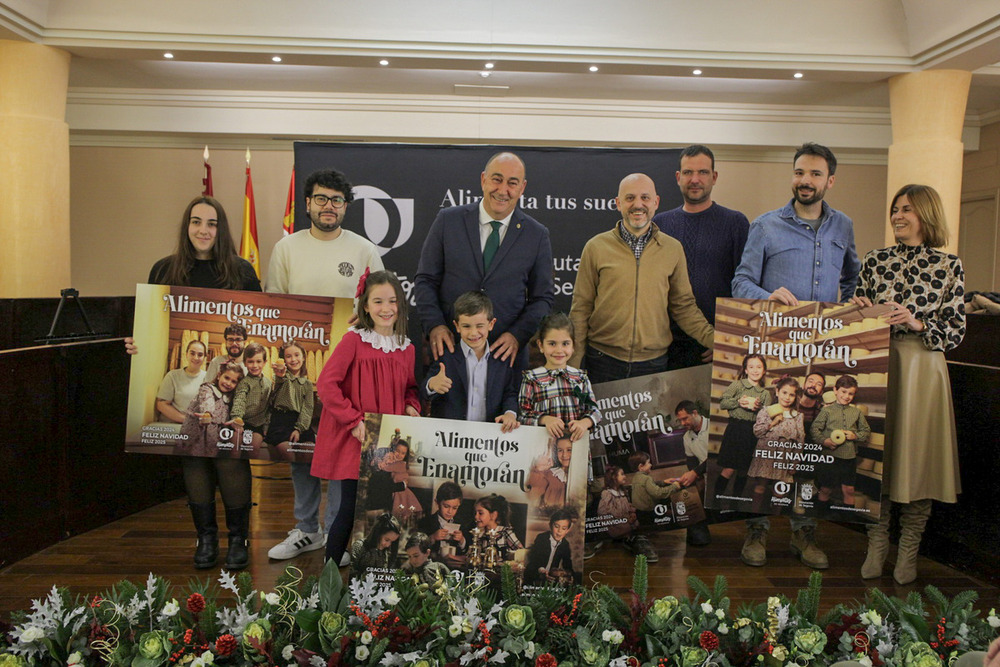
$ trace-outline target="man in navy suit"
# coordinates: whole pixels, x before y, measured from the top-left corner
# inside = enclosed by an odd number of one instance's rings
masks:
[[[505,433],[519,426],[516,418],[520,377],[509,364],[489,354],[488,336],[496,321],[490,299],[483,292],[471,291],[460,295],[454,304],[455,324],[461,340],[455,351],[445,351],[432,366],[425,381],[420,388],[422,397],[431,401],[431,416],[438,418],[478,421],[494,421],[501,424]]]
[[[483,198],[479,203],[447,208],[438,214],[423,245],[414,287],[418,314],[436,360],[446,351],[455,352],[454,332],[449,325],[453,320],[452,304],[459,295],[470,290],[480,290],[491,298],[497,322],[489,341],[493,356],[521,369],[527,365],[527,343],[543,317],[549,312],[554,295],[552,256],[548,229],[516,207],[526,185],[524,161],[512,153],[502,152],[491,157],[481,175]]]

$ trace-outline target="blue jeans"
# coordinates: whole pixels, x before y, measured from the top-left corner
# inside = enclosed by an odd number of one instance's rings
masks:
[[[667,371],[668,361],[666,354],[650,360],[638,362],[628,362],[617,359],[588,346],[584,358],[584,365],[592,384],[648,375]]]
[[[307,533],[320,533],[319,514],[322,492],[322,481],[311,474],[311,462],[290,462],[294,493],[294,515],[297,521],[296,528]],[[340,506],[340,485],[328,485],[327,500],[327,505],[324,517],[326,526],[330,525]]]

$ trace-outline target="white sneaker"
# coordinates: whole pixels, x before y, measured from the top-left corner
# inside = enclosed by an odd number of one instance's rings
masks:
[[[351,562],[351,558],[350,553],[345,551],[339,563],[339,567],[345,567],[350,566]]]
[[[293,558],[301,553],[323,548],[325,543],[325,536],[322,532],[306,533],[294,527],[283,541],[270,549],[268,553],[270,559],[281,560]]]

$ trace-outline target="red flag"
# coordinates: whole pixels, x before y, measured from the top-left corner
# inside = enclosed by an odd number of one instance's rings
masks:
[[[203,155],[206,175],[202,180],[204,188],[203,192],[203,196],[213,196],[213,190],[211,168],[209,162],[209,152],[208,147],[206,144]]]
[[[287,236],[294,232],[295,173],[293,168],[286,202],[286,206],[283,221],[283,235]]]
[[[246,184],[243,215],[243,227],[240,248],[240,256],[252,264],[258,277],[260,276],[259,250],[256,221],[255,208],[250,166],[250,152],[247,148],[246,158],[247,162],[246,173]]]

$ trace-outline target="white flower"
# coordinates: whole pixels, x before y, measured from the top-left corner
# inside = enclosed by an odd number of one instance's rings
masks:
[[[312,655],[309,660],[309,664],[313,667],[326,667],[327,662],[322,656],[318,655]],[[288,667],[297,667],[294,663]]]
[[[369,645],[373,640],[373,636],[371,632],[366,630],[360,634],[360,639],[363,645]]]
[[[28,626],[21,632],[20,641],[25,644],[37,641],[45,637],[45,633],[41,628],[34,626]]]
[[[717,629],[717,633],[723,635],[728,634],[729,630],[728,626],[724,623],[720,623]]]
[[[290,643],[283,648],[281,653],[282,659],[288,661],[292,660],[293,656],[293,652],[295,647]]]
[[[67,660],[67,667],[79,667],[83,661],[82,654],[78,651],[70,654]]]
[[[710,614],[712,613],[714,609],[712,605],[708,602],[705,602],[701,604],[701,606],[702,611],[706,614]]]
[[[197,657],[190,663],[190,667],[206,667],[214,664],[214,654],[210,651],[206,651]]]
[[[460,624],[451,624],[448,629],[449,635],[453,638],[455,638],[462,634],[462,628]]]
[[[526,646],[524,650],[524,656],[529,659],[533,658],[535,653],[535,646],[533,641],[529,641]]]
[[[398,593],[394,590],[387,595],[386,600],[389,605],[396,605],[400,600]]]
[[[264,596],[264,601],[271,605],[275,606],[280,603],[280,596],[276,593],[272,592],[268,593]]]
[[[179,604],[176,599],[172,599],[167,603],[165,604],[162,610],[162,615],[165,617],[170,618],[176,615],[180,610]]]
[[[616,630],[605,630],[602,634],[603,641],[610,643],[614,645],[620,644],[624,639],[623,635],[620,631]]]
[[[356,659],[362,661],[366,660],[370,656],[370,651],[366,645],[360,645],[356,647],[355,656]]]
[[[1000,628],[1000,617],[997,616],[995,608],[992,607],[986,620],[990,626],[990,627],[995,629]]]
[[[721,609],[717,609],[715,612],[716,617],[720,620],[724,619],[725,617],[725,612]]]
[[[860,615],[860,620],[863,622],[872,625],[876,627],[880,627],[882,623],[882,619],[876,610],[868,610]]]

